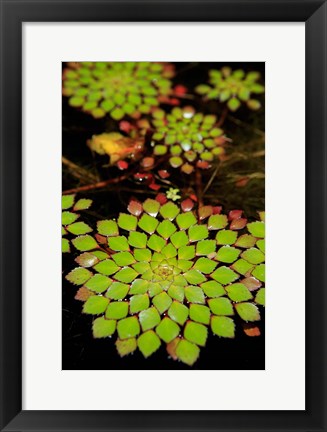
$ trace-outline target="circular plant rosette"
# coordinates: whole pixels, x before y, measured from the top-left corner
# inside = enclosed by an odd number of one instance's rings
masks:
[[[263,212],[260,220],[248,223],[240,211],[230,212],[228,216],[220,213],[220,207],[205,206],[192,211],[194,203],[189,199],[178,205],[169,200],[160,204],[157,200],[147,199],[143,204],[132,200],[128,207],[128,213],[121,213],[117,220],[98,220],[96,236],[88,234],[78,236],[71,241],[80,254],[75,261],[79,264],[65,278],[80,288],[75,298],[84,301],[83,312],[94,316],[93,331],[94,338],[105,338],[117,334],[116,347],[121,356],[131,353],[138,348],[145,357],[151,356],[164,343],[171,358],[192,366],[199,357],[200,347],[205,347],[209,329],[215,335],[226,338],[235,338],[235,315],[242,322],[250,326],[261,319],[258,305],[264,305],[265,256],[264,251],[264,229]],[[258,328],[247,328],[246,334],[254,335]]]
[[[100,118],[108,114],[115,120],[120,120],[126,115],[137,118],[142,114],[148,113],[162,101],[166,101],[172,90],[170,78],[174,75],[174,70],[172,65],[168,63],[144,62],[82,62],[80,63],[69,63],[63,74],[63,94],[69,97],[69,104],[91,114],[94,118]]]
[[[248,72],[247,74],[242,70],[238,70],[232,71],[230,67],[225,67],[220,70],[213,70],[209,71],[209,84],[201,84],[196,87],[195,91],[209,100],[213,99],[222,102],[227,102],[227,106],[231,111],[235,111],[240,108],[242,102],[246,103],[247,107],[253,110],[258,110],[261,106],[260,100],[253,99],[252,95],[258,95],[264,93],[264,86],[257,82],[260,78],[260,73],[256,72]]]
[[[150,129],[154,131],[152,138],[153,153],[156,157],[160,156],[169,155],[169,164],[174,168],[180,168],[183,173],[190,174],[194,171],[195,167],[205,169],[210,168],[212,162],[225,153],[223,145],[225,144],[226,138],[222,129],[216,126],[217,120],[216,115],[205,115],[201,113],[197,113],[193,107],[188,106],[183,108],[175,107],[168,114],[164,111],[160,109],[156,109],[153,113],[150,122],[142,121],[142,127]]]

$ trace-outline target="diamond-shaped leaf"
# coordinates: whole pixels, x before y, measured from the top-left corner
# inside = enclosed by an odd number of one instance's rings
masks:
[[[177,231],[179,232],[175,232],[170,238],[170,240],[175,247],[178,248],[185,246],[189,243],[189,239],[185,231]]]
[[[180,259],[189,260],[194,258],[195,256],[195,246],[183,246],[178,249],[178,258]]]
[[[249,248],[254,246],[257,240],[256,238],[251,235],[247,234],[243,234],[245,235],[241,235],[237,240],[235,244],[235,246],[243,248]]]
[[[265,282],[265,264],[260,264],[256,266],[252,272],[252,275],[256,278],[263,282]]]
[[[116,222],[112,220],[103,220],[97,222],[97,229],[99,233],[100,234],[106,236],[117,236],[119,233],[118,226]]]
[[[185,230],[189,228],[193,225],[196,224],[197,220],[193,213],[191,212],[187,212],[185,213],[179,214],[176,219],[177,225],[178,223],[179,228]]]
[[[210,309],[206,306],[194,304],[190,304],[190,316],[191,320],[204,324],[209,324],[210,320]]]
[[[259,248],[262,253],[265,253],[265,240],[263,239],[259,240],[256,243],[257,247]]]
[[[155,231],[159,223],[159,221],[155,218],[147,214],[143,214],[138,223],[138,226],[146,232],[150,234],[153,234]]]
[[[265,306],[265,288],[260,288],[257,293],[255,298],[255,302],[260,305]]]
[[[230,267],[234,270],[243,275],[245,275],[250,272],[253,268],[254,266],[243,259],[240,259],[233,263],[234,264]]]
[[[143,209],[151,216],[156,217],[160,208],[160,204],[158,201],[151,199],[147,199],[143,204]]]
[[[145,233],[142,233],[134,231],[129,234],[128,241],[131,246],[139,248],[145,248],[146,246],[147,241],[147,237]]]
[[[115,251],[127,251],[130,249],[129,246],[127,239],[125,236],[117,236],[113,237],[109,237],[108,240],[108,244],[110,248],[111,249]]]
[[[76,222],[72,224],[71,223],[68,227],[67,225],[67,230],[71,233],[75,235],[79,235],[88,233],[92,231],[92,228],[91,228],[86,224],[83,222]]]
[[[191,270],[190,270],[183,275],[188,282],[195,285],[199,284],[207,280],[206,279],[206,278],[199,270],[193,269]]]
[[[234,338],[235,336],[235,325],[233,319],[223,316],[213,316],[211,319],[211,328],[213,333],[221,337]]]
[[[239,302],[246,301],[252,299],[252,295],[245,285],[241,283],[237,283],[226,286],[225,288],[229,298],[235,302]]]
[[[74,244],[75,248],[81,251],[87,251],[98,248],[98,245],[94,238],[89,235],[84,235],[77,237],[71,241]]]
[[[213,298],[222,296],[226,294],[225,290],[224,289],[221,284],[215,281],[208,281],[206,282],[201,284],[201,288],[202,288],[206,296]]]
[[[93,321],[92,329],[93,331],[93,337],[96,338],[103,338],[111,336],[115,332],[116,326],[116,321],[114,320],[110,320],[106,319],[103,317],[99,317]]]
[[[144,356],[144,357],[148,357],[154,353],[160,347],[161,343],[160,339],[159,338],[154,331],[150,330],[142,334],[138,339],[137,343],[140,350]]]
[[[139,317],[139,321],[141,325],[143,331],[145,331],[153,328],[157,326],[160,322],[161,321],[160,316],[156,308],[155,307],[151,307],[147,309],[140,312]]]
[[[132,296],[130,299],[130,314],[134,314],[149,308],[150,303],[149,298],[147,294],[139,294]]]
[[[132,316],[134,317],[128,317],[118,321],[117,324],[117,331],[120,339],[127,339],[132,338],[136,336],[140,333],[140,326],[137,317]]]
[[[114,320],[125,318],[128,314],[128,303],[126,302],[120,301],[122,302],[110,302],[108,306],[105,315],[107,319],[116,319]]]
[[[175,225],[170,221],[168,220],[164,220],[159,224],[157,228],[157,232],[165,239],[168,239],[177,229]]]
[[[98,272],[107,276],[108,276],[117,272],[120,268],[115,263],[115,262],[109,259],[101,261],[93,267]]]
[[[160,209],[160,213],[164,219],[167,219],[172,220],[179,214],[180,210],[175,204],[171,202],[167,202],[167,203],[163,205]]]
[[[248,223],[247,226],[248,231],[254,236],[260,238],[264,238],[265,236],[265,223],[261,221],[255,221],[257,222]]]
[[[200,257],[196,262],[194,266],[194,269],[198,270],[203,273],[206,274],[212,273],[215,268],[216,268],[217,264],[218,263],[214,261],[204,257]]]
[[[68,240],[64,238],[62,238],[62,253],[69,253],[70,251],[70,245],[69,240]]]
[[[129,290],[129,285],[119,282],[113,282],[110,286],[106,294],[106,298],[107,297],[114,300],[120,300],[125,298]]]
[[[179,333],[180,329],[178,325],[168,317],[165,317],[156,328],[156,332],[158,335],[164,342],[168,343],[172,341]]]
[[[147,244],[147,246],[151,249],[155,251],[160,252],[165,245],[166,245],[166,241],[161,237],[155,234],[152,234],[149,238]]]
[[[158,310],[160,314],[163,314],[169,307],[172,302],[172,299],[168,296],[166,292],[163,292],[153,297],[152,302],[154,305]]]
[[[169,288],[168,291],[168,295],[172,298],[180,302],[183,302],[185,294],[184,293],[184,289],[183,287],[172,284]]]
[[[187,307],[177,301],[173,301],[168,311],[168,314],[170,318],[178,323],[178,324],[183,325],[187,319],[189,311]]]
[[[66,277],[67,280],[75,285],[82,285],[92,277],[92,273],[88,270],[84,268],[80,267],[72,270]]]
[[[228,220],[226,215],[215,214],[215,215],[210,216],[208,222],[208,229],[211,230],[216,230],[225,228],[228,224]]]
[[[145,280],[141,279],[135,279],[132,283],[131,287],[129,291],[129,294],[143,294],[147,292],[149,284],[149,282]]]
[[[162,254],[166,259],[170,259],[176,256],[177,255],[177,251],[175,247],[170,243],[168,244],[162,248]]]
[[[84,252],[75,259],[76,262],[82,267],[91,267],[96,264],[100,260],[93,254],[88,252]]]
[[[185,288],[185,295],[188,301],[192,303],[198,303],[203,304],[205,303],[205,299],[204,294],[201,288],[194,286],[189,286]]]
[[[239,278],[239,275],[238,275],[233,271],[227,267],[223,266],[215,270],[211,275],[212,278],[218,282],[224,285],[228,284],[234,281]]]
[[[207,238],[209,234],[208,229],[206,225],[195,225],[191,227],[190,227],[188,231],[190,241],[192,242],[202,240]]]
[[[96,274],[89,279],[85,285],[88,289],[94,292],[98,293],[102,293],[107,290],[110,285],[113,281],[111,279],[101,274]]]
[[[216,298],[208,300],[208,304],[212,312],[217,315],[225,315],[230,316],[234,315],[234,312],[233,307],[231,302],[228,298],[224,297],[219,297],[221,298]]]
[[[65,210],[71,208],[73,206],[75,198],[75,195],[62,195],[62,209]]]
[[[191,366],[195,363],[199,356],[200,350],[198,346],[186,340],[181,340],[178,344],[176,348],[176,355],[178,359],[187,364]]]
[[[265,255],[258,249],[254,248],[250,248],[248,249],[241,254],[242,258],[243,258],[250,263],[255,264],[259,264],[265,261]]]
[[[92,296],[90,296],[84,304],[83,308],[83,312],[87,314],[97,315],[105,312],[106,309],[109,303],[108,299],[102,296],[96,295]]]
[[[205,346],[206,341],[208,332],[207,327],[201,324],[192,321],[188,321],[184,329],[184,336],[188,341],[196,344],[201,346]]]
[[[123,268],[115,274],[115,279],[121,282],[129,283],[133,281],[138,275],[138,274],[133,268],[129,267],[125,267]]]
[[[130,339],[125,339],[123,340],[117,339],[116,343],[116,347],[118,352],[121,357],[125,356],[135,351],[137,347],[137,343],[135,338],[128,338]]]
[[[74,211],[86,210],[87,209],[91,206],[92,202],[92,200],[88,199],[79,199],[74,206]]]
[[[258,308],[254,304],[250,303],[236,303],[235,306],[236,310],[239,315],[244,321],[251,322],[260,320],[260,314]]]
[[[123,251],[125,252],[119,252],[112,255],[112,259],[115,261],[118,266],[127,266],[136,262],[132,254],[129,252]]]
[[[196,246],[196,255],[203,255],[207,256],[215,252],[216,250],[216,242],[213,240],[201,240],[203,241],[199,241]]]
[[[217,244],[222,245],[231,245],[235,243],[237,239],[237,234],[235,231],[229,230],[222,230],[218,231],[216,238],[217,242]]]
[[[118,221],[118,225],[119,227],[128,231],[135,231],[136,229],[138,220],[137,217],[136,217],[132,215],[121,213],[119,216]]]
[[[135,250],[134,251],[134,256],[137,261],[142,262],[140,261],[150,262],[151,260],[152,255],[150,250],[146,249],[137,249]]]
[[[77,220],[79,216],[78,214],[66,211],[64,212],[62,212],[62,225],[66,225],[65,226],[73,223]]]
[[[238,257],[240,253],[240,250],[231,246],[222,246],[218,251],[216,256],[216,260],[226,263],[233,263]]]

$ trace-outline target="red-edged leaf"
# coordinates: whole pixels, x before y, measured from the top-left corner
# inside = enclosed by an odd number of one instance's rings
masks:
[[[128,206],[128,210],[131,214],[135,216],[139,216],[143,211],[143,209],[142,204],[138,201],[134,199],[131,199]]]
[[[186,212],[190,211],[192,210],[194,206],[194,202],[189,198],[187,199],[183,201],[182,200],[181,206],[183,211]]]
[[[238,218],[240,219],[235,219],[231,222],[230,227],[231,230],[239,230],[243,229],[246,225],[247,223],[247,219],[245,218]]]

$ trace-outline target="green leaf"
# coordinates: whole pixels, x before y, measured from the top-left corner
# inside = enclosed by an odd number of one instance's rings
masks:
[[[213,316],[211,319],[211,328],[213,333],[221,337],[230,338],[234,338],[235,336],[235,326],[234,322],[231,318],[223,316]]]
[[[183,302],[184,298],[184,289],[183,287],[172,284],[169,288],[168,291],[168,295],[172,298],[180,302]]]
[[[217,255],[216,256],[216,260],[226,263],[233,263],[238,257],[240,253],[240,250],[231,246],[222,246],[218,251]]]
[[[239,275],[227,267],[223,266],[215,270],[211,275],[212,278],[218,282],[224,285],[228,284],[234,281],[239,278]]]
[[[153,297],[152,301],[153,305],[157,308],[160,314],[163,314],[170,306],[172,302],[172,299],[168,296],[166,292],[163,292]]]
[[[265,264],[260,264],[255,267],[255,268],[252,272],[252,276],[253,276],[259,280],[263,282],[265,282]]]
[[[120,108],[116,108],[111,111],[111,117],[115,120],[121,120],[124,116],[125,115],[124,111]]]
[[[183,325],[187,319],[189,310],[186,306],[182,304],[177,301],[173,301],[168,311],[168,314],[170,318],[178,323],[178,324]]]
[[[123,340],[117,339],[116,343],[116,347],[118,352],[121,357],[125,356],[135,351],[137,347],[137,343],[135,338],[130,338]]]
[[[247,261],[253,264],[259,264],[265,261],[265,255],[258,249],[254,248],[250,248],[243,252],[241,256]]]
[[[250,303],[237,303],[239,304],[235,304],[235,307],[237,312],[242,319],[247,322],[252,322],[260,320],[260,314],[258,308],[254,304]]]
[[[69,253],[70,251],[70,245],[69,240],[68,240],[64,238],[62,238],[62,253]]]
[[[229,230],[222,230],[218,232],[216,237],[217,243],[217,244],[222,245],[231,245],[235,243],[237,239],[237,232]]]
[[[188,341],[196,344],[201,346],[205,346],[207,337],[207,327],[201,324],[193,322],[194,321],[188,321],[184,329],[184,336]]]
[[[179,334],[180,330],[179,326],[173,321],[169,318],[165,317],[156,328],[156,332],[161,339],[165,342],[168,343],[170,342]]]
[[[86,210],[87,209],[91,206],[92,202],[92,200],[88,199],[79,199],[74,206],[74,211]]]
[[[178,231],[171,236],[170,239],[172,243],[176,248],[181,248],[179,247],[185,246],[189,243],[189,239],[185,232],[186,231]]]
[[[112,259],[115,261],[118,266],[127,266],[136,262],[133,256],[130,252],[125,252],[127,251],[123,252],[119,252],[112,255]]]
[[[263,239],[259,240],[256,243],[256,244],[260,250],[261,252],[265,253],[265,240]]]
[[[215,268],[216,268],[217,264],[216,262],[207,258],[203,257],[200,257],[196,262],[194,266],[194,269],[206,274],[212,273]]]
[[[128,303],[126,302],[120,301],[122,302],[110,302],[108,306],[105,315],[107,319],[116,319],[114,320],[125,318],[128,314]]]
[[[202,284],[201,283],[201,288],[202,288],[206,296],[213,298],[222,296],[226,294],[226,293],[222,285],[215,281],[209,281]]]
[[[98,258],[99,261],[103,260],[109,256],[106,252],[99,250],[94,250],[96,251],[92,251],[92,255],[93,255]]]
[[[191,212],[187,212],[185,213],[179,214],[176,219],[177,225],[178,223],[179,228],[185,230],[189,228],[193,225],[196,224],[197,220],[193,213]]]
[[[254,236],[260,238],[264,238],[265,234],[265,223],[261,221],[255,221],[257,222],[248,223],[247,226],[248,231]]]
[[[167,203],[163,205],[160,209],[160,213],[164,219],[167,219],[172,220],[179,214],[180,210],[175,204],[171,202],[167,202]]]
[[[111,249],[115,251],[127,251],[130,249],[129,246],[127,239],[125,236],[115,236],[117,237],[112,237],[108,238],[108,244],[110,248]]]
[[[206,306],[194,304],[190,304],[190,316],[191,320],[204,324],[209,324],[210,320],[210,309]]]
[[[149,284],[149,282],[145,280],[141,279],[135,279],[132,283],[129,293],[130,294],[143,294],[147,292]]]
[[[64,226],[71,224],[76,221],[79,216],[78,214],[66,211],[62,212],[62,225],[66,225]]]
[[[208,304],[212,312],[217,315],[225,315],[229,316],[234,315],[234,312],[233,307],[231,302],[228,298],[224,297],[219,297],[221,298],[216,298],[208,300]]]
[[[187,260],[193,259],[195,256],[195,246],[183,246],[179,248],[178,253],[178,259],[182,259]],[[198,244],[201,243],[200,241]],[[205,241],[207,241],[206,239]]]
[[[86,251],[98,248],[98,245],[94,238],[89,235],[84,235],[82,236],[76,237],[76,238],[72,240],[72,242],[76,249],[77,249],[81,251]]]
[[[125,267],[119,271],[115,274],[115,279],[121,282],[129,283],[133,281],[138,275],[138,274],[133,268],[127,267]]]
[[[255,302],[260,305],[265,306],[265,288],[260,288],[257,293],[255,298]]]
[[[191,227],[190,227],[188,231],[190,241],[192,242],[202,240],[207,238],[209,234],[208,229],[206,225],[195,225]]]
[[[192,261],[182,260],[178,260],[177,266],[181,271],[185,272],[189,270],[193,265],[193,263]]]
[[[174,168],[176,168],[180,167],[183,163],[183,159],[182,158],[178,156],[173,156],[175,157],[171,157],[169,160],[170,165]]]
[[[245,275],[250,272],[253,268],[253,265],[242,259],[239,259],[231,266],[233,270],[234,270],[243,275]]]
[[[94,268],[96,271],[100,273],[108,276],[115,273],[120,269],[112,260],[108,259],[107,259],[105,260],[104,260],[95,265]]]
[[[88,233],[92,231],[92,228],[91,228],[86,224],[83,222],[77,222],[68,226],[67,229],[69,232],[75,235],[79,235]]]
[[[145,248],[146,246],[147,241],[147,237],[145,233],[140,233],[135,231],[130,233],[128,239],[129,244],[134,247],[141,248]]]
[[[91,279],[89,279],[85,285],[88,289],[94,292],[98,293],[102,293],[107,290],[111,283],[113,283],[111,279],[103,275],[99,274],[95,274]]]
[[[136,263],[131,266],[136,270],[134,271],[136,271],[140,274],[146,273],[147,271],[151,270],[150,264],[146,262],[136,262]]]
[[[165,257],[165,258],[169,259],[175,257],[177,255],[177,251],[175,247],[170,243],[168,244],[162,248],[162,253]]]
[[[157,351],[161,344],[161,342],[158,336],[151,330],[149,330],[141,335],[138,339],[137,343],[139,348],[142,353],[146,358],[153,354],[156,350]]]
[[[198,303],[203,304],[205,303],[205,299],[204,294],[201,288],[194,286],[189,286],[185,288],[185,295],[188,302],[193,303]]]
[[[123,229],[129,231],[135,231],[136,229],[138,220],[137,217],[128,214],[120,213],[118,220],[118,226]]]
[[[155,231],[159,223],[159,221],[155,218],[147,214],[143,214],[138,223],[139,227],[149,234],[153,234]]]
[[[105,296],[113,300],[121,300],[125,298],[129,290],[129,285],[123,283],[117,282],[113,282],[110,286]]]
[[[117,236],[119,233],[118,226],[116,222],[112,220],[103,220],[97,222],[97,229],[99,233],[100,234],[106,236]]]
[[[176,355],[179,360],[188,365],[191,366],[195,363],[199,356],[200,351],[197,345],[194,344],[186,340],[181,340],[178,344],[176,348]]]
[[[74,193],[73,195],[62,195],[62,210],[65,210],[71,208],[73,206],[75,198],[75,197]]]
[[[147,245],[149,248],[155,251],[160,252],[165,245],[166,245],[166,241],[161,237],[155,234],[152,234],[148,240]]]
[[[229,99],[227,103],[227,105],[230,110],[234,112],[235,111],[240,107],[241,103],[237,98],[233,97],[234,98]]]
[[[80,267],[72,270],[66,277],[67,280],[75,285],[82,285],[91,278],[93,274],[88,270],[84,268]]]
[[[199,284],[207,280],[206,279],[206,278],[199,270],[193,269],[191,270],[190,270],[183,275],[188,282],[195,285]]]
[[[150,262],[151,260],[152,255],[150,250],[146,249],[135,249],[134,252],[134,256],[137,261],[141,261]]]
[[[170,221],[168,220],[164,220],[159,224],[157,228],[157,232],[165,239],[168,239],[177,229],[175,225]]]
[[[146,199],[144,203],[143,204],[143,209],[151,216],[156,217],[160,208],[160,204],[158,201],[151,199]]]
[[[154,297],[155,296],[163,291],[163,288],[161,284],[157,282],[153,282],[152,284],[150,281],[148,291],[150,297]]]
[[[250,248],[254,246],[256,242],[257,239],[251,235],[247,234],[243,234],[245,235],[240,236],[237,241],[236,240],[235,246],[243,248]]]
[[[147,309],[140,312],[139,317],[139,321],[141,325],[143,331],[145,331],[151,329],[155,327],[160,323],[161,319],[159,314],[156,308],[155,307],[151,307]]]
[[[150,303],[149,298],[147,294],[137,294],[139,295],[135,295],[130,298],[130,313],[133,314],[137,313],[141,311],[149,308]]]
[[[134,317],[128,317],[118,321],[117,326],[117,331],[120,339],[128,339],[137,336],[140,332],[140,326],[137,317],[132,316]]]
[[[216,250],[216,242],[213,240],[202,240],[197,243],[196,250],[196,255],[203,255],[207,256],[215,252]]]
[[[208,224],[208,229],[211,230],[217,230],[225,228],[228,224],[228,220],[226,215],[223,215],[217,214],[209,217]]]
[[[92,295],[94,296],[90,296],[84,304],[83,309],[83,313],[89,314],[96,315],[103,313],[104,313],[109,303],[108,299],[102,296],[98,295]]]
[[[246,301],[252,299],[252,295],[245,285],[241,283],[236,283],[225,287],[227,293],[230,299],[234,301],[235,302],[239,302]]]
[[[93,337],[96,338],[103,338],[111,336],[115,332],[116,326],[116,321],[114,320],[108,320],[103,317],[99,317],[93,321],[92,327],[93,333]]]
[[[75,259],[76,262],[82,267],[91,267],[95,265],[95,264],[99,262],[99,259],[93,254],[88,252],[84,252]]]

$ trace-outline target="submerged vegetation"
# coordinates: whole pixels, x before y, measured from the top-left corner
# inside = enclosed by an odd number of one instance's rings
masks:
[[[64,279],[76,287],[74,298],[83,303],[81,310],[89,319],[89,325],[95,340],[113,337],[118,355],[122,357],[139,350],[146,359],[164,347],[169,358],[190,366],[195,365],[211,334],[216,336],[218,348],[220,338],[236,340],[239,330],[248,337],[261,337],[261,318],[265,302],[264,143],[264,133],[255,113],[235,118],[231,112],[244,109],[260,110],[264,88],[259,72],[224,67],[208,69],[209,83],[177,81],[181,70],[178,64],[142,62],[129,63],[99,62],[71,63],[63,69],[63,94],[70,106],[84,112],[93,119],[95,127],[84,137],[84,144],[71,161],[69,145],[64,142],[63,159],[62,235],[63,269]],[[184,67],[197,69],[197,65],[188,64]]]

